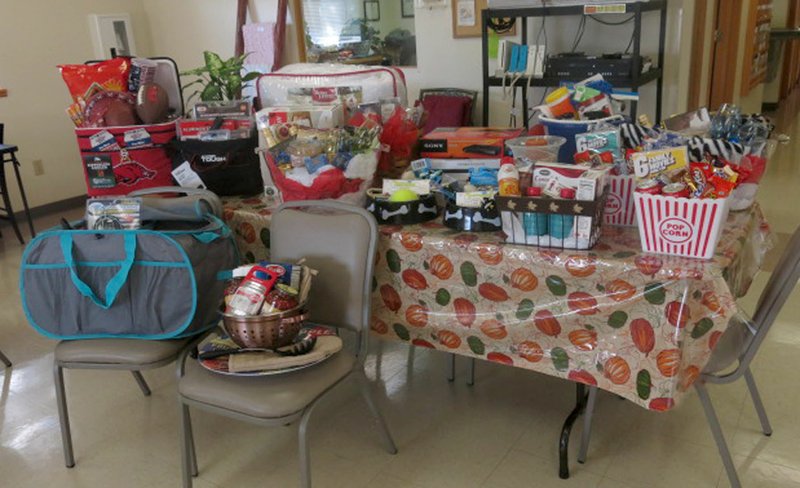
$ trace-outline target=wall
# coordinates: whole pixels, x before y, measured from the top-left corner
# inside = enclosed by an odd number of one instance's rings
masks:
[[[407,70],[411,93],[416,94],[418,88],[452,86],[482,91],[481,56],[481,38],[453,39],[451,27],[451,7],[435,9],[417,9],[415,22],[418,42],[418,68]],[[684,2],[691,6],[689,0],[671,0],[668,5],[668,19],[666,33],[664,95],[663,115],[683,111],[687,105],[689,58],[680,54],[690,51],[692,8],[684,8]],[[586,30],[578,49],[592,54],[625,50],[633,29],[633,22],[615,28],[587,20]],[[562,52],[570,49],[574,40],[579,17],[551,17],[545,20],[549,52]],[[647,13],[643,18],[641,52],[656,60],[657,48],[657,37],[646,34],[658,32],[658,13]],[[508,123],[511,99],[503,100],[501,88],[492,88],[490,104],[491,125],[504,125]],[[648,113],[652,119],[655,114],[655,83],[642,87],[639,113]],[[529,39],[536,39],[541,25],[541,19],[529,19]],[[535,103],[542,99],[543,89],[532,89],[530,99]],[[625,19],[626,15],[600,17],[605,20],[614,21]],[[477,120],[480,120],[480,110],[476,110]]]
[[[5,140],[20,147],[18,155],[22,164],[22,175],[30,205],[36,206],[86,193],[82,169],[72,124],[64,110],[72,101],[55,65],[81,62],[95,58],[89,30],[89,13],[105,14],[130,13],[137,47],[140,54],[147,55],[151,53],[150,33],[141,0],[72,0],[68,2],[34,2],[26,0],[3,0],[0,4],[0,19],[4,19],[0,34],[0,84],[9,90],[9,97],[0,99],[0,122],[5,123]],[[44,174],[35,177],[31,162],[38,159],[43,161]],[[15,209],[22,209],[15,184],[9,183]]]

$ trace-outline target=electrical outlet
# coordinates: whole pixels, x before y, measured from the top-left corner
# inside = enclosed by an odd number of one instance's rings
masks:
[[[34,175],[36,176],[40,176],[44,174],[45,172],[43,164],[43,162],[41,159],[37,159],[32,161],[32,165],[34,170]]]

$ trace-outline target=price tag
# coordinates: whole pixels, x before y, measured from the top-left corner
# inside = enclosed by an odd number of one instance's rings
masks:
[[[604,14],[608,14],[627,13],[626,4],[615,4],[593,5],[584,5],[584,15]]]

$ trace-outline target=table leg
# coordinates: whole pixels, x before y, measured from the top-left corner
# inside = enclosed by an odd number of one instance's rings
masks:
[[[576,404],[574,408],[567,417],[562,428],[559,443],[559,477],[562,479],[569,479],[568,451],[570,436],[572,427],[579,417],[584,411],[587,401],[587,395],[585,389],[585,385],[581,383],[576,383]]]

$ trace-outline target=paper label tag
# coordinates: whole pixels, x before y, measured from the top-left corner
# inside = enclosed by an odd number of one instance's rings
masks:
[[[639,152],[633,154],[631,158],[634,168],[634,174],[637,180],[641,180],[652,179],[664,174],[668,174],[681,171],[688,167],[688,148],[684,146],[664,149]]]
[[[383,193],[391,195],[398,190],[405,189],[411,190],[418,195],[428,195],[430,192],[430,180],[401,180],[383,179]]]
[[[172,172],[173,177],[181,187],[190,188],[200,188],[205,189],[206,187],[199,175],[192,169],[188,161],[184,161],[182,164],[175,168]]]
[[[324,104],[329,104],[337,101],[338,97],[337,88],[335,87],[320,87],[316,88],[311,88],[311,94],[313,103]]]
[[[463,207],[480,208],[484,199],[493,199],[496,191],[477,191],[473,192],[456,192],[456,206]]]
[[[120,148],[116,141],[115,137],[108,130],[104,130],[92,135],[89,139],[92,151],[112,151],[119,150]]]
[[[124,132],[124,142],[126,147],[129,148],[143,147],[144,146],[152,145],[152,140],[150,135],[145,128],[138,128]]]
[[[93,189],[108,188],[112,188],[116,186],[116,181],[112,165],[112,159],[111,155],[94,155],[92,156],[85,156],[83,159],[86,171],[89,187]]]

